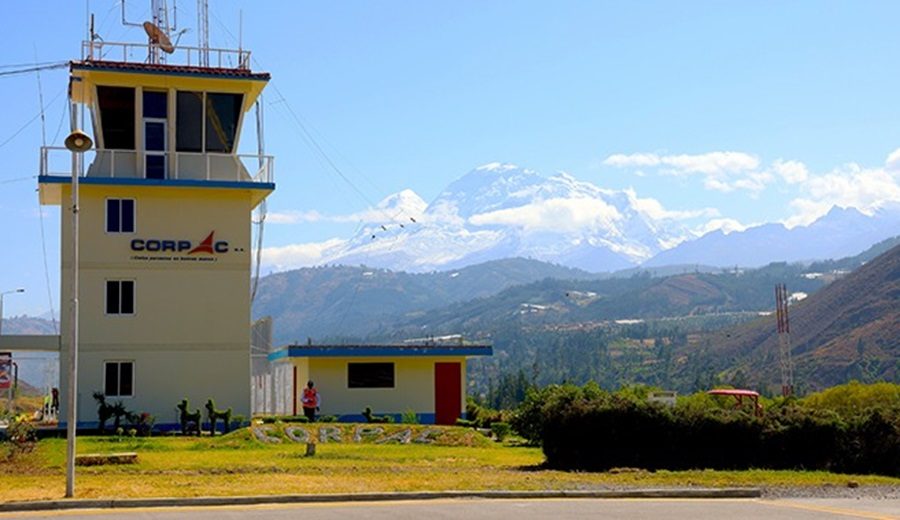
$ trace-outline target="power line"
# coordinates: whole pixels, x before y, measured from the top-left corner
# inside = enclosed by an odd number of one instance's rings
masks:
[[[283,103],[292,121],[300,131],[300,136],[304,142],[311,150],[316,158],[321,164],[335,173],[359,196],[373,209],[386,217],[388,221],[398,224],[402,228],[406,227],[395,217],[391,217],[364,193],[340,168],[324,150],[310,130],[313,126],[304,122],[278,87],[273,81],[271,86],[279,98],[273,105]],[[237,39],[224,23],[212,12],[213,19],[233,42]],[[347,161],[367,183],[378,191],[384,191],[379,188],[357,168],[351,163]],[[321,134],[313,128],[327,144],[336,151],[338,155],[342,155],[336,147],[327,142]],[[415,217],[407,214],[410,222],[417,223]],[[259,61],[253,56],[254,63],[261,68],[263,68]],[[406,213],[403,209],[399,207],[400,213]]]
[[[21,177],[10,179],[0,180],[0,184],[7,184],[17,182],[22,182],[22,181],[35,179],[38,176],[32,175],[30,176]]]
[[[57,62],[49,65],[33,66],[6,71],[0,71],[0,77],[17,75],[46,70],[58,69],[68,67],[69,63],[67,62]]]
[[[61,63],[68,63],[66,62],[54,61],[52,62],[36,62],[17,64],[0,64],[0,69],[15,69],[29,67],[35,67],[53,65],[57,65]]]
[[[41,110],[21,127],[12,134],[12,135],[2,142],[0,142],[0,148],[1,148],[10,142],[16,137],[24,131],[29,126],[35,121],[42,117],[43,110]],[[66,90],[64,89],[53,98],[47,106],[52,105]]]

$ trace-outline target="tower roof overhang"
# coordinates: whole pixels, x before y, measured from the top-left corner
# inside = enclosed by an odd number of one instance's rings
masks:
[[[107,61],[72,61],[70,65],[70,97],[73,102],[88,104],[93,103],[94,85],[152,88],[187,90],[244,94],[243,112],[250,109],[271,77],[268,72],[253,72],[247,69],[202,67],[183,65],[176,65]]]

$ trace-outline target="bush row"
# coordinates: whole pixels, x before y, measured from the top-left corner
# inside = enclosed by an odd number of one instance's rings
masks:
[[[900,407],[868,408],[850,416],[842,416],[832,411],[811,409],[790,402],[768,411],[763,417],[724,408],[666,407],[621,395],[607,393],[594,386],[582,387],[551,387],[532,393],[514,418],[513,426],[525,438],[542,444],[548,465],[555,468],[602,471],[617,467],[632,467],[650,469],[738,469],[759,468],[820,470],[891,475],[900,475]]]

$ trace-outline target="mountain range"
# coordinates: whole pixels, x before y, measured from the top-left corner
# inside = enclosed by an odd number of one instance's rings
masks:
[[[409,272],[452,270],[493,260],[519,257],[539,260],[596,273],[610,272],[637,266],[704,265],[722,267],[756,267],[779,261],[806,261],[847,257],[857,254],[873,244],[897,234],[900,227],[900,203],[884,206],[870,215],[853,208],[835,208],[809,225],[790,228],[776,222],[728,232],[720,228],[703,234],[685,225],[685,218],[704,218],[704,211],[666,211],[656,200],[639,198],[633,190],[609,190],[561,172],[546,178],[535,171],[509,164],[492,163],[474,169],[448,185],[430,204],[409,189],[386,198],[365,215],[367,222],[351,239],[333,239],[316,246],[322,251],[318,265],[360,265]],[[285,270],[293,265],[289,253],[272,248],[264,256],[275,270]]]

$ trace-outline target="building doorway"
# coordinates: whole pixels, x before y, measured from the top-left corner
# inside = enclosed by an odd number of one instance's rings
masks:
[[[459,417],[462,407],[461,364],[457,362],[437,362],[435,366],[435,423],[443,425],[453,425]]]

